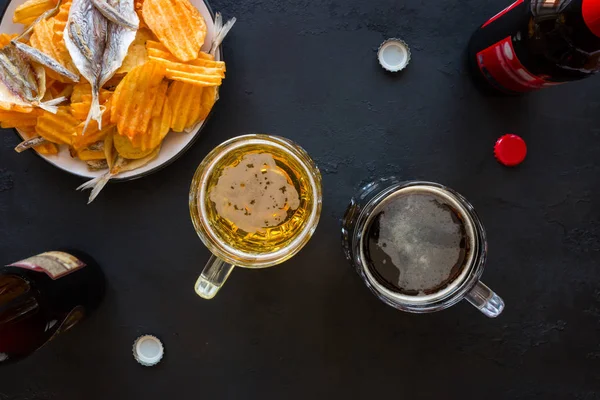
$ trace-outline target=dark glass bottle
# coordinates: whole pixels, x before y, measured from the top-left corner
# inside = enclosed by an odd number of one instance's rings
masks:
[[[493,92],[515,94],[527,92],[591,76],[600,69],[600,0],[518,0],[487,21],[473,35],[468,46],[468,60],[475,78],[484,88]]]
[[[57,335],[67,331],[96,309],[103,298],[105,287],[104,277],[97,263],[88,255],[78,251],[68,250],[43,253],[9,265],[0,267],[0,365],[19,360],[29,355],[51,340]]]

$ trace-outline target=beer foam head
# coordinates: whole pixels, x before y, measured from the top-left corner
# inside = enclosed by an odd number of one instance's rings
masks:
[[[264,229],[276,226],[285,221],[288,215],[288,211],[295,211],[300,206],[300,198],[297,190],[290,182],[285,171],[278,167],[272,155],[268,153],[261,153],[257,154],[246,154],[237,166],[229,166],[224,168],[216,184],[212,189],[209,195],[210,199],[215,205],[218,214],[222,217],[227,219],[240,229],[251,234],[264,231]]]
[[[377,246],[388,255],[394,266],[399,272],[397,287],[407,290],[417,291],[423,295],[423,291],[437,287],[449,279],[453,273],[453,268],[464,261],[465,243],[461,243],[465,237],[464,226],[454,213],[450,207],[434,195],[426,193],[411,193],[395,198],[383,207],[379,222],[380,230]]]

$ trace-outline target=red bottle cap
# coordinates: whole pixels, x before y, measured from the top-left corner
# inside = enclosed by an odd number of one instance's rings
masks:
[[[582,15],[585,23],[590,30],[593,34],[600,37],[600,2],[596,0],[583,0],[582,5]]]
[[[494,155],[499,162],[506,166],[515,166],[521,163],[525,159],[527,152],[527,147],[525,141],[519,136],[512,134],[506,134],[498,139],[494,147]]]

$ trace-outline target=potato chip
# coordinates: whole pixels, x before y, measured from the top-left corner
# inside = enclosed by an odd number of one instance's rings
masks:
[[[156,100],[154,106],[151,119],[147,131],[142,135],[135,137],[131,142],[134,147],[139,148],[143,151],[153,149],[157,147],[168,133],[170,129],[172,115],[170,106],[166,100],[167,82],[164,81]]]
[[[75,156],[83,161],[100,160],[105,160],[105,154],[103,149],[104,148],[95,150],[87,148],[85,148],[80,150],[75,153]]]
[[[33,27],[33,33],[30,38],[30,45],[45,54],[51,57],[73,73],[79,75],[79,73],[74,65],[66,48],[63,42],[56,42],[53,40],[54,34],[54,24],[57,22],[52,18],[40,21]],[[72,82],[67,78],[62,76],[47,67],[46,72],[50,78],[64,82]]]
[[[206,37],[207,29],[204,19],[200,12],[187,0],[144,0],[142,8],[143,18],[146,24],[175,57],[182,61],[187,61],[196,59]]]
[[[71,0],[67,0],[62,2],[57,14],[51,18],[50,18],[53,22],[53,32],[54,30],[53,41],[56,43],[62,42],[63,47],[64,46],[63,35],[66,24],[68,20],[68,16],[72,2]]]
[[[116,150],[121,157],[129,159],[140,159],[147,156],[149,154],[155,149],[153,148],[143,150],[139,147],[134,146],[128,137],[118,134],[113,136],[113,142]]]
[[[160,86],[157,92],[156,97],[152,112],[152,117],[156,117],[160,115],[163,109],[164,104],[166,100],[167,91],[170,84],[166,81],[163,81]]]
[[[42,114],[40,109],[36,109],[31,112],[27,113],[22,113],[14,111],[0,111],[0,127],[5,128],[20,128],[32,126],[36,126],[38,116]]]
[[[40,144],[32,147],[34,150],[40,154],[45,155],[53,155],[58,153],[58,147],[56,144],[49,142],[45,142]],[[18,129],[20,134],[24,140],[29,140],[40,135],[36,134],[35,127],[23,127]]]
[[[215,57],[213,55],[203,52],[199,52],[197,58],[193,60],[187,61],[186,64],[210,67],[215,67],[222,68],[225,72],[225,63],[222,61],[215,61]],[[156,57],[175,62],[181,62],[177,58],[173,56],[165,46],[161,43],[153,40],[149,40],[146,44],[147,50],[153,49]]]
[[[222,77],[224,77],[224,73],[226,70],[226,64],[222,61],[216,61],[213,55],[202,52],[199,53],[197,58],[186,62],[182,62],[172,55],[166,47],[162,43],[151,40],[148,40],[146,44],[149,56],[152,56],[157,59],[160,60],[170,61],[174,63],[181,63],[187,65],[192,65],[210,68],[217,68],[223,71]]]
[[[80,102],[72,102],[70,106],[71,108],[71,114],[76,118],[82,121],[86,120],[88,114],[91,107],[92,98],[91,94],[83,94]],[[100,90],[99,100],[99,104],[108,110],[110,110],[110,103],[108,103],[113,93],[105,90]],[[105,113],[110,119],[110,111],[105,111],[103,115],[103,124],[105,119]]]
[[[202,87],[186,83],[174,81],[169,88],[167,99],[172,110],[172,115],[171,128],[176,132],[181,132],[192,127],[198,122],[206,118],[216,100],[216,87]]]
[[[111,122],[117,124],[119,134],[127,136],[131,139],[146,132],[149,123],[152,116],[153,107],[162,84],[165,72],[164,67],[157,63],[150,61],[145,64],[134,68],[121,82],[116,89],[111,102]]]
[[[53,99],[61,97],[70,97],[72,93],[74,85],[61,82],[54,80],[50,80],[52,81],[50,85],[46,84],[46,93],[49,99]]]
[[[141,149],[153,149],[160,145],[163,140],[170,131],[170,127],[172,115],[171,108],[169,104],[165,101],[163,109],[159,115],[151,119],[148,131],[142,137]]]
[[[72,141],[72,147],[77,151],[87,147],[100,140],[104,140],[108,134],[114,131],[114,125],[110,125],[104,121],[104,114],[103,117],[103,128],[100,130],[98,130],[98,126],[95,120],[90,121],[87,129],[83,135],[82,134],[84,122],[75,127],[75,135]]]
[[[56,6],[56,1],[52,0],[29,0],[24,3],[18,6],[15,10],[13,17],[13,23],[20,23],[25,25],[29,25],[34,22],[37,17],[38,17],[46,11],[50,10]]]
[[[88,94],[91,95],[91,86],[87,81],[83,80],[80,81],[80,82],[74,85],[73,86],[73,90],[71,96],[71,102],[82,102],[82,98],[84,94]]]
[[[76,126],[80,124],[80,121],[74,118],[69,111],[69,106],[59,106],[56,114],[45,111],[38,118],[35,130],[38,135],[53,143],[70,145],[73,140]]]
[[[116,72],[116,74],[120,74],[129,72],[134,68],[145,63],[148,59],[146,47],[146,42],[150,40],[154,40],[155,38],[154,34],[148,28],[142,28],[137,31],[135,39],[131,44],[121,66]]]
[[[1,34],[0,35],[0,48],[4,47],[5,46],[10,43],[10,42],[13,38],[17,37],[17,34],[7,34],[3,33]]]
[[[166,76],[168,79],[191,83],[200,86],[220,86],[225,75],[225,63],[212,59],[203,57],[184,63],[179,61],[169,53],[157,46],[156,42],[148,41],[147,46],[149,59],[153,60],[165,66],[166,70]]]

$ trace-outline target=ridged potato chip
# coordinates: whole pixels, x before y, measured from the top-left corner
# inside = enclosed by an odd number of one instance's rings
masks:
[[[64,47],[63,35],[66,24],[68,20],[68,16],[70,9],[72,1],[68,0],[62,2],[57,14],[49,19],[53,21],[53,28],[54,32],[53,41],[56,43],[61,43]]]
[[[82,121],[85,121],[91,107],[92,98],[91,94],[85,94],[81,96],[81,101],[71,103],[71,114],[76,118]],[[106,108],[105,112],[103,114],[103,123],[106,115],[110,116],[110,99],[113,94],[113,92],[108,91],[100,89],[99,100],[100,105]]]
[[[126,76],[116,88],[111,101],[111,122],[117,125],[118,133],[127,136],[133,141],[136,136],[144,134],[147,130],[152,115],[153,107],[162,84],[165,73],[165,69],[161,64],[150,61],[145,64],[135,68],[130,72]]]
[[[36,109],[28,113],[24,113],[13,111],[0,111],[0,127],[5,128],[21,128],[33,126],[37,125],[37,119],[39,115],[41,115],[42,110]]]
[[[186,83],[176,81],[171,84],[168,92],[167,99],[172,111],[171,129],[176,132],[181,132],[192,127],[197,123],[207,117],[216,100],[216,87],[202,87]],[[189,100],[194,98],[194,102]]]
[[[72,141],[72,146],[74,150],[78,151],[91,145],[100,140],[104,140],[108,134],[114,132],[114,125],[109,125],[103,114],[102,129],[98,131],[98,126],[95,120],[91,120],[86,131],[82,136],[84,122],[83,122],[75,127],[75,134]]]
[[[156,148],[165,137],[169,130],[171,119],[170,107],[166,104],[167,92],[169,85],[167,81],[163,81],[159,88],[153,108],[152,115],[147,131],[142,135],[137,136],[131,140],[132,145],[142,150],[143,151]]]
[[[46,54],[54,59],[66,68],[77,75],[80,75],[73,63],[63,41],[57,42],[53,41],[54,33],[54,25],[56,22],[52,17],[51,19],[39,21],[33,28],[33,33],[30,38],[30,45],[40,51]],[[52,79],[64,82],[72,82],[49,68],[46,68],[46,72]]]
[[[220,86],[225,75],[225,66],[224,62],[216,61],[210,55],[199,57],[186,63],[182,63],[174,57],[162,46],[158,43],[153,41],[147,41],[148,58],[165,66],[166,70],[165,75],[168,79],[191,83],[200,86]]]
[[[18,6],[15,10],[13,17],[13,22],[22,24],[29,25],[35,21],[35,19],[45,12],[55,7],[57,2],[53,0],[29,0],[24,3]]]
[[[207,31],[207,27],[203,17],[199,11],[187,0],[144,0],[142,7],[142,12],[143,18],[146,24],[175,57],[182,61],[188,61],[196,59],[201,48],[204,43]]]
[[[131,44],[121,66],[116,72],[116,74],[121,74],[130,72],[134,68],[147,62],[148,58],[146,46],[147,41],[156,39],[152,31],[146,28],[140,28],[137,32],[134,40]]]
[[[33,147],[34,150],[40,154],[45,155],[51,155],[58,154],[58,146],[55,144],[47,141]],[[25,141],[26,140],[32,139],[35,137],[40,136],[36,132],[35,127],[29,126],[19,128],[19,132]]]
[[[56,114],[45,111],[38,117],[37,124],[35,128],[36,133],[49,141],[58,144],[64,144],[71,145],[73,140],[76,126],[80,124],[80,121],[73,117],[70,113],[70,106],[59,106]]]
[[[121,157],[128,159],[140,159],[145,157],[152,152],[154,148],[144,150],[139,147],[135,146],[128,137],[118,134],[113,136],[113,143],[116,150]]]
[[[165,101],[162,112],[151,119],[148,131],[142,138],[142,143],[141,145],[142,149],[153,149],[159,146],[169,132],[172,115],[171,108],[169,104]]]

